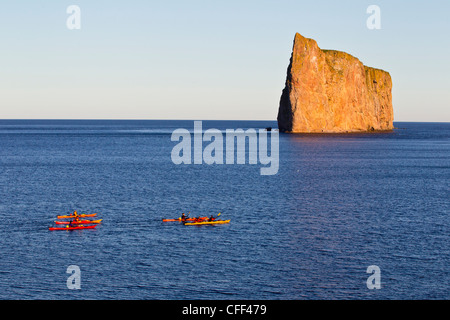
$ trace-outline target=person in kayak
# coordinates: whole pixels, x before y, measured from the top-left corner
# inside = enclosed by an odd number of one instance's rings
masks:
[[[208,221],[213,221],[216,219],[212,216],[214,215],[211,215]]]
[[[182,213],[181,220],[182,221],[186,221],[186,217],[184,213]]]

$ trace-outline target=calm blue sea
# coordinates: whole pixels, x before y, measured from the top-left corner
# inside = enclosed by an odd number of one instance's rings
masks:
[[[450,229],[449,225],[450,123],[395,123],[397,129],[390,133],[330,135],[279,135],[279,170],[276,175],[260,176],[261,165],[175,165],[171,159],[171,150],[177,143],[171,141],[171,133],[179,127],[193,131],[193,121],[0,120],[0,299],[361,299],[450,299]],[[94,230],[66,231],[48,231],[57,216],[75,210],[97,214],[104,222]],[[182,211],[192,216],[218,214],[232,222],[227,225],[191,227],[176,223],[162,223],[161,218],[179,217]],[[274,121],[203,121],[203,128],[231,129],[277,127]],[[81,290],[67,289],[67,268],[75,264],[81,269]],[[370,290],[365,283],[371,274],[365,272],[371,264],[380,267],[381,288]]]

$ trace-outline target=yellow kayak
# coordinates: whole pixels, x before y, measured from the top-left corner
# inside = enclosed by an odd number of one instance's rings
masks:
[[[215,220],[213,221],[208,221],[196,222],[192,222],[184,223],[184,225],[207,225],[222,224],[226,224],[230,222],[230,220]]]
[[[56,217],[59,219],[73,218],[77,217],[80,218],[89,217],[93,217],[97,215],[97,213],[92,213],[94,214],[78,214],[77,216],[73,215],[62,215]]]
[[[102,219],[98,219],[100,220],[88,220],[72,221],[72,224],[96,224],[101,223]],[[55,221],[56,224],[70,224],[70,222],[68,221]]]

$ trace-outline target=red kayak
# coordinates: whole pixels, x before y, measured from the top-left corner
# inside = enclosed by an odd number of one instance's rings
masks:
[[[92,229],[96,227],[98,225],[93,225],[85,226],[79,225],[81,226],[68,227],[70,226],[62,227],[51,227],[48,229],[52,231],[57,230],[71,230],[88,229]]]
[[[180,217],[181,218],[173,219],[162,219],[163,222],[178,222],[193,221],[197,221],[195,220],[200,219],[200,221],[204,221],[204,220],[208,219],[208,217],[192,218],[187,218],[183,219]]]

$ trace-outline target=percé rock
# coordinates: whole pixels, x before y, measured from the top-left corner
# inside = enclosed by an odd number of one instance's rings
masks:
[[[331,50],[321,50],[315,40],[306,38],[297,33],[294,40],[293,49],[284,89],[281,96],[277,120],[279,131],[297,133],[324,133],[393,130],[392,81],[388,72],[365,66],[356,58],[347,53]]]

